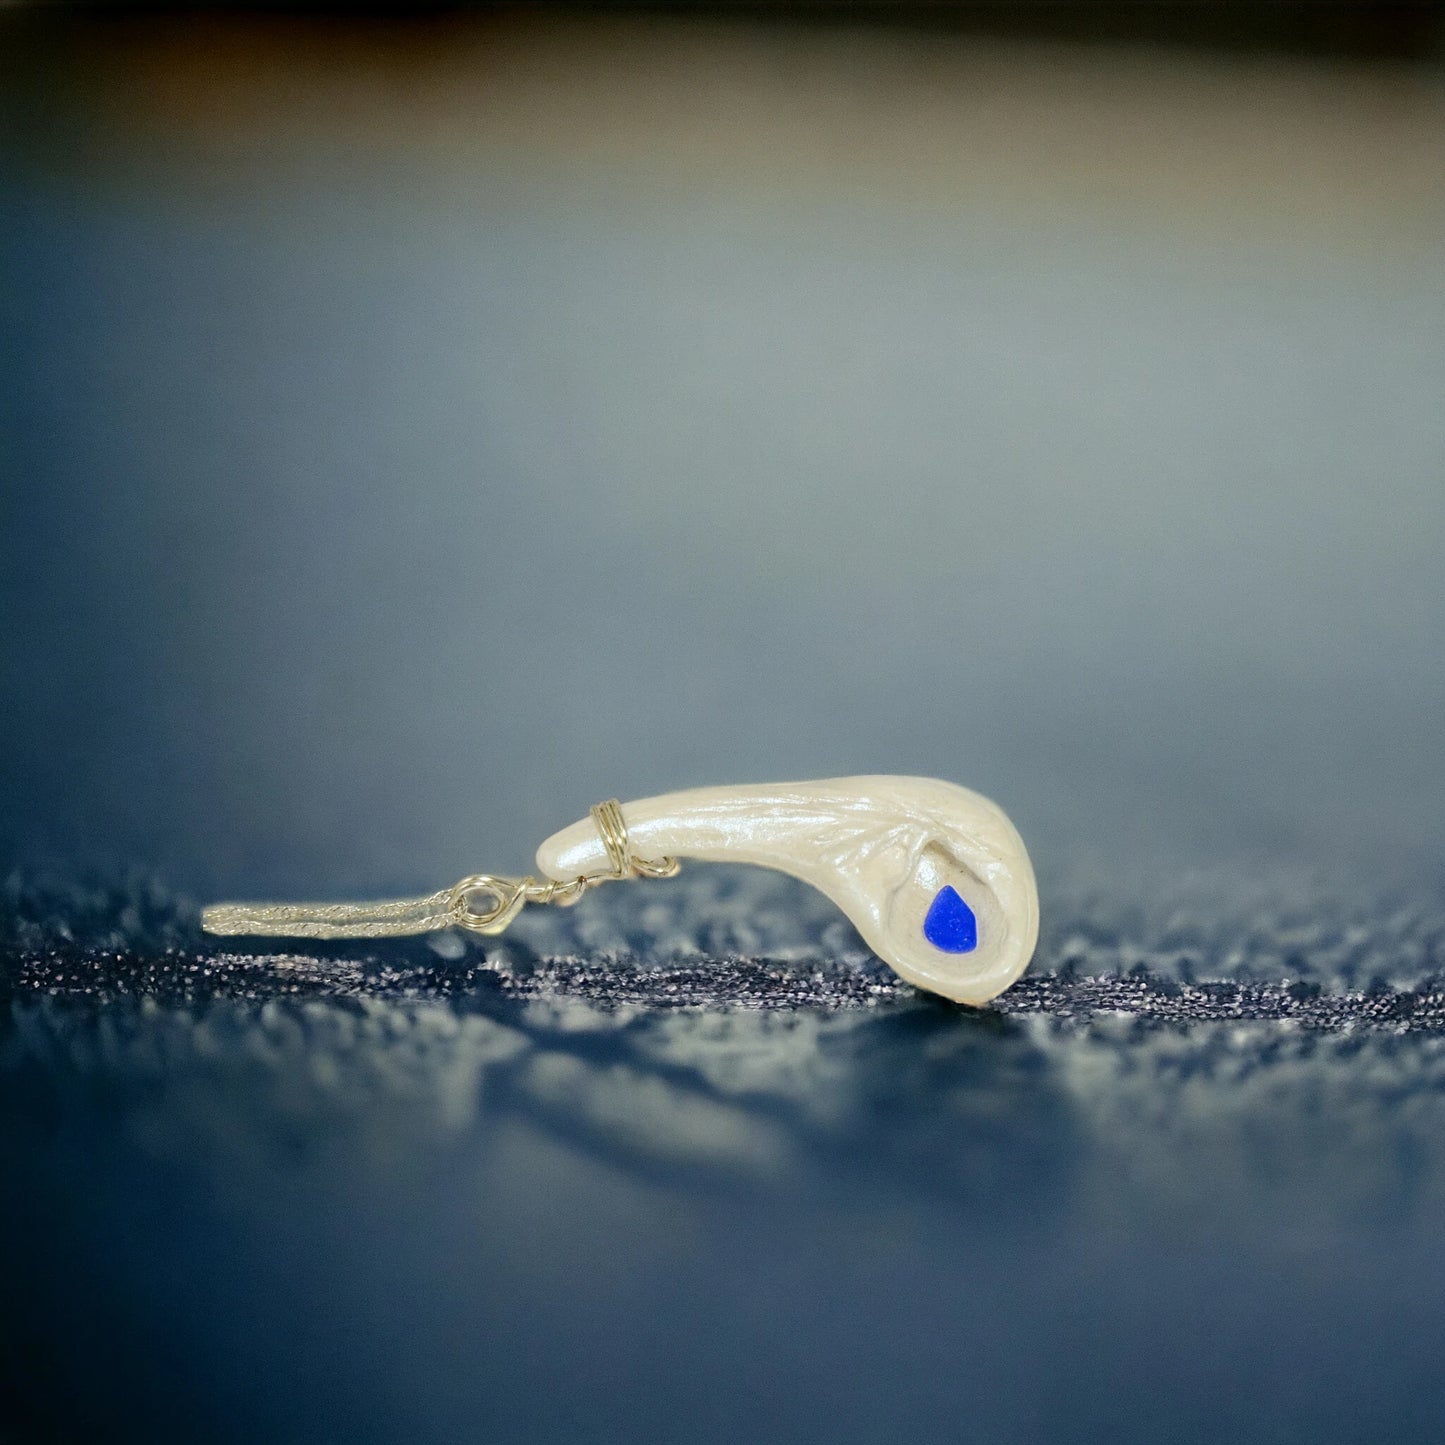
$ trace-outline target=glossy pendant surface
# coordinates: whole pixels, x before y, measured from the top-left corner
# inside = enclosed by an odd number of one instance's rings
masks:
[[[1038,934],[1038,900],[1033,872],[1025,847],[1006,815],[991,801],[958,785],[934,779],[877,775],[783,784],[690,789],[621,805],[633,847],[644,856],[759,864],[792,874],[822,891],[846,913],[870,948],[902,977],[919,987],[969,1005],[986,1003],[1021,975],[1032,955]],[[583,820],[549,838],[536,853],[542,875],[560,882],[607,868],[607,853],[592,820]]]

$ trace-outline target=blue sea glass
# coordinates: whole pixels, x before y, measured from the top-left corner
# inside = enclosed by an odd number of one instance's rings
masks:
[[[977,948],[977,923],[975,913],[952,886],[944,886],[938,893],[929,908],[923,924],[923,932],[928,941],[941,950],[952,953],[965,953]]]

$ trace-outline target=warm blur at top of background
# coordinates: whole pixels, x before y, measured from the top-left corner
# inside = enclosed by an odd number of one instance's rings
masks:
[[[520,868],[530,843],[602,797],[714,782],[899,770],[954,777],[999,797],[1032,843],[1046,884],[1087,865],[1127,888],[1157,865],[1309,872],[1388,888],[1438,876],[1445,849],[1445,112],[1438,6],[1071,6],[555,13],[457,11],[375,21],[324,14],[7,12],[1,21],[5,133],[0,143],[3,749],[0,842],[16,861],[139,862],[198,892],[430,886],[474,867]]]

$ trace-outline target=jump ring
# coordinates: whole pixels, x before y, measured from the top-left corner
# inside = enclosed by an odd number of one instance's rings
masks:
[[[461,879],[452,889],[448,901],[449,915],[454,923],[475,932],[489,934],[502,932],[526,900],[526,883],[496,875],[478,874]],[[491,908],[477,910],[468,902],[472,894],[490,895],[495,901]]]

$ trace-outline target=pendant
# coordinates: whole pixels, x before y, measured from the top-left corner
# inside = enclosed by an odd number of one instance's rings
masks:
[[[319,937],[381,937],[459,925],[483,934],[500,934],[527,903],[572,905],[595,885],[628,877],[672,877],[683,860],[755,864],[785,872],[820,890],[847,915],[869,947],[907,982],[962,1003],[981,1005],[1007,988],[1026,969],[1038,937],[1038,900],[1033,871],[1023,843],[1005,814],[986,798],[952,783],[931,779],[882,775],[794,783],[689,789],[622,804],[613,801],[595,806],[589,817],[557,832],[537,849],[538,876],[518,879],[477,873],[429,896],[367,904],[218,904],[203,910],[202,925],[211,933]]]

